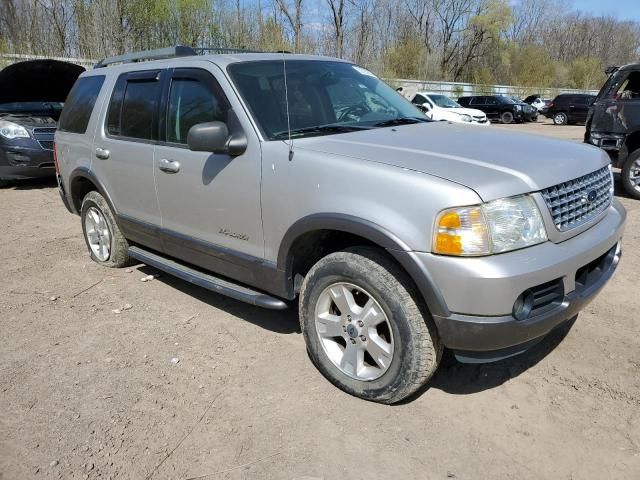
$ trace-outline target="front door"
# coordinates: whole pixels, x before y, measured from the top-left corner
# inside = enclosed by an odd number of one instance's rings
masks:
[[[230,109],[241,110],[240,105],[231,92],[225,92],[211,72],[204,68],[179,68],[170,71],[163,95],[160,141],[155,150],[154,161],[158,199],[161,213],[164,250],[172,256],[246,283],[251,283],[256,270],[255,266],[265,257],[260,205],[261,156],[258,140],[246,130],[251,126],[244,126],[249,142],[247,150],[239,156],[190,151],[187,145],[188,130],[195,124],[216,121],[229,123]]]

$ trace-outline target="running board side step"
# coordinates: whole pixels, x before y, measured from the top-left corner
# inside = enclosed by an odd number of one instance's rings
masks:
[[[283,301],[277,298],[241,285],[199,271],[179,263],[173,260],[145,250],[138,247],[133,246],[128,248],[128,255],[136,259],[145,264],[170,274],[181,279],[209,290],[246,303],[265,308],[277,310],[282,310],[287,308],[287,304]]]

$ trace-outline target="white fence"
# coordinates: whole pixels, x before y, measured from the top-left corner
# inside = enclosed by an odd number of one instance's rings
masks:
[[[97,60],[78,58],[56,57],[50,57],[37,55],[15,54],[0,54],[0,67],[3,67],[13,63],[30,60],[37,60],[44,59],[55,60],[77,64],[89,69],[93,67],[97,62]]]
[[[402,87],[403,89],[402,94],[407,98],[411,99],[417,91],[440,93],[456,99],[462,96],[475,95],[488,95],[503,94],[516,96],[524,98],[529,95],[534,94],[538,94],[545,98],[552,98],[561,93],[582,93],[597,94],[598,90],[588,90],[553,88],[523,87],[502,85],[487,85],[455,82],[429,81],[402,79],[386,79],[387,82],[395,88]]]
[[[393,88],[402,87],[404,96],[411,99],[417,91],[425,91],[444,94],[455,99],[465,95],[479,95],[502,94],[515,95],[523,98],[531,94],[539,94],[546,98],[552,98],[561,93],[585,93],[598,94],[597,90],[585,90],[510,86],[500,85],[486,85],[467,83],[401,79],[385,79]],[[21,61],[40,59],[50,59],[74,63],[90,69],[96,64],[98,60],[81,58],[49,57],[36,55],[14,54],[0,54],[0,68]]]

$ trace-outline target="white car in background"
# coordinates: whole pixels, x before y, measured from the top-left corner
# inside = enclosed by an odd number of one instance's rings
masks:
[[[448,121],[456,123],[462,123],[488,126],[490,124],[485,113],[480,110],[467,108],[463,107],[453,100],[445,95],[431,92],[417,92],[411,101],[422,109],[425,113],[427,117],[435,121]]]

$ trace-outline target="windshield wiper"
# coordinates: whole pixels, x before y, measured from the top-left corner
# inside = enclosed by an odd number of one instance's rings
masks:
[[[383,127],[401,125],[405,125],[419,123],[429,122],[429,120],[425,118],[413,117],[401,117],[392,119],[373,124],[374,127]]]
[[[290,131],[283,131],[276,133],[271,137],[274,139],[280,139],[287,138],[291,133],[291,136],[296,136],[311,133],[344,133],[368,129],[371,127],[348,125],[318,125],[316,126],[293,129]]]

